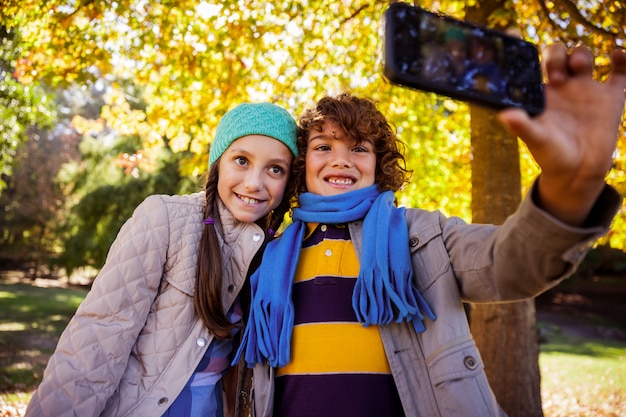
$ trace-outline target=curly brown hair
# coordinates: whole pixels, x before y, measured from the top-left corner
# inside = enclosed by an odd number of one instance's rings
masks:
[[[390,190],[395,192],[399,190],[409,181],[412,171],[407,169],[404,153],[406,145],[396,137],[395,131],[382,113],[378,110],[374,101],[368,98],[357,97],[349,93],[342,93],[337,95],[323,97],[315,106],[305,110],[299,120],[297,145],[298,143],[299,155],[294,162],[293,171],[296,190],[294,197],[295,202],[299,194],[307,191],[305,179],[305,161],[309,134],[312,130],[321,131],[324,121],[329,120],[335,123],[343,130],[345,134],[359,142],[370,140],[374,145],[376,156],[376,163],[375,182],[382,191]]]

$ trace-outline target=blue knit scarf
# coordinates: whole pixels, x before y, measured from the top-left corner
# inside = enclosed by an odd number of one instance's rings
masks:
[[[382,192],[374,185],[369,187],[330,197],[304,193],[299,198],[300,208],[294,209],[293,224],[287,227],[283,235],[268,244],[260,266],[251,278],[251,293],[252,299],[249,318],[242,341],[233,363],[237,363],[244,350],[246,363],[251,367],[267,359],[272,367],[282,367],[290,362],[290,345],[294,319],[294,308],[291,298],[292,286],[307,222],[335,224],[363,219],[363,247],[360,259],[360,270],[352,298],[352,304],[358,320],[366,326],[373,324],[388,324],[393,322],[412,321],[417,332],[425,331],[423,311],[431,320],[435,320],[435,316],[413,283],[413,273],[408,244],[408,232],[403,208],[395,208],[394,203],[395,195],[390,191]]]

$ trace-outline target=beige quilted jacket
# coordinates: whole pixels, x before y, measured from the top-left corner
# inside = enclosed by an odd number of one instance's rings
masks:
[[[213,338],[195,315],[192,298],[194,289],[198,247],[202,229],[204,193],[182,196],[151,196],[138,206],[133,215],[121,229],[91,290],[63,333],[44,373],[44,377],[27,408],[26,416],[79,416],[158,416],[165,412],[187,382]],[[237,222],[221,204],[220,210],[221,220],[216,226],[223,231],[224,305],[229,308],[245,282],[248,265],[263,243],[263,231],[255,224]]]

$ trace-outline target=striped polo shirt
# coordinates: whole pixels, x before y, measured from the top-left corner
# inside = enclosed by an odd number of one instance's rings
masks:
[[[303,242],[292,292],[295,316],[293,334],[291,342],[291,363],[277,370],[274,412],[277,417],[333,417],[404,416],[377,325],[364,327],[357,319],[352,306],[352,294],[359,271],[359,262],[351,240],[347,225],[308,224],[308,235]]]

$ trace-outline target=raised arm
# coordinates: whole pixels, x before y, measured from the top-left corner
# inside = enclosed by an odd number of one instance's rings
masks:
[[[575,226],[582,226],[605,185],[605,177],[612,164],[612,160],[618,137],[618,130],[623,116],[626,78],[626,50],[616,50],[612,57],[612,70],[606,82],[595,81],[592,76],[593,57],[587,47],[577,47],[568,51],[564,44],[553,44],[544,51],[543,62],[546,79],[546,110],[537,117],[531,118],[524,111],[517,109],[508,109],[500,112],[499,117],[508,130],[522,139],[541,168],[535,200],[540,207],[563,222]]]

